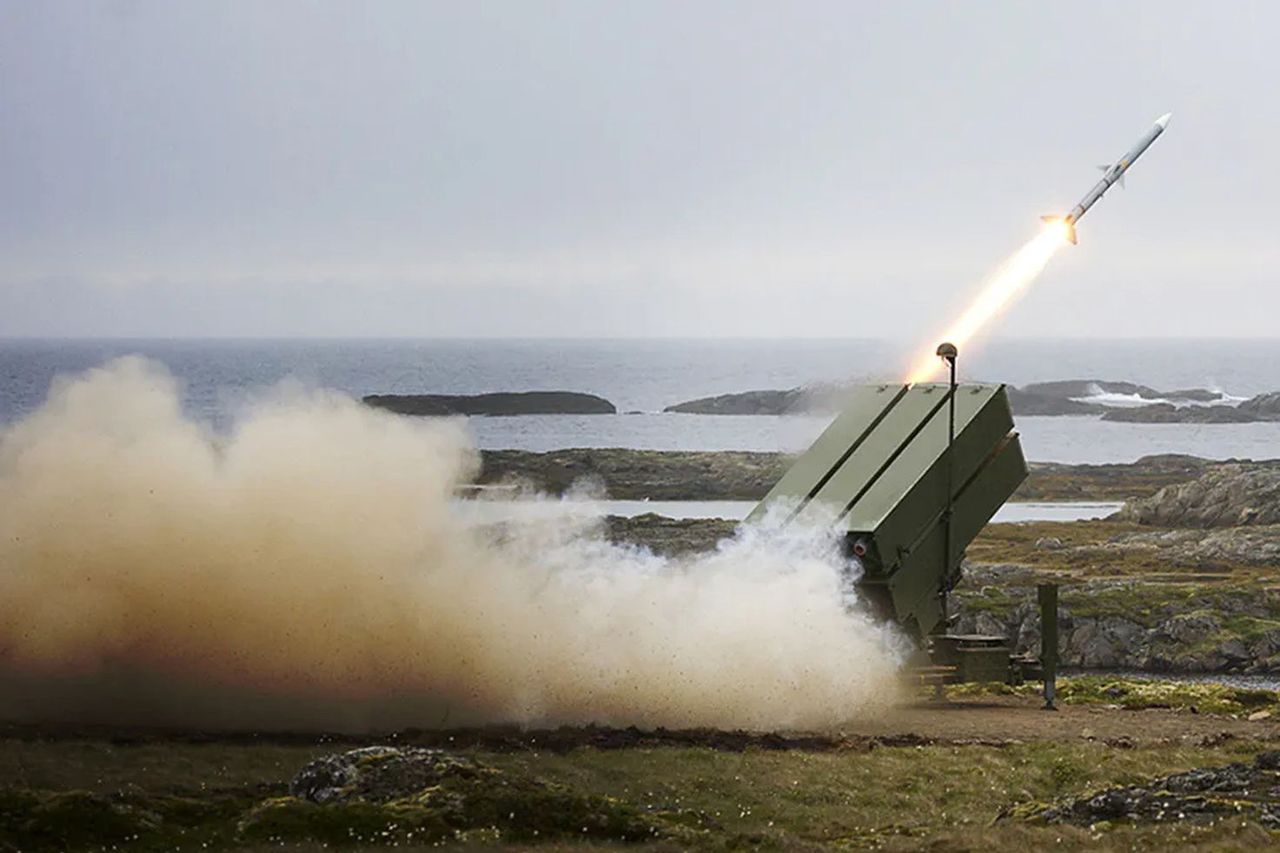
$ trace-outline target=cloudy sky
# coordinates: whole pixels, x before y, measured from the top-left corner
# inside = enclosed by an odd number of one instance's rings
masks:
[[[1081,225],[1081,245],[1064,251],[1000,327],[1005,336],[1269,336],[1280,313],[1280,97],[1280,4],[1268,2],[675,2],[220,2],[7,0],[0,7],[0,335],[207,336],[891,336],[941,324],[996,264],[1036,232],[1039,214],[1068,209],[1160,113],[1175,112],[1168,132]]]

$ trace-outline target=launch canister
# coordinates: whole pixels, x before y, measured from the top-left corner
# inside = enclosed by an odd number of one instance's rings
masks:
[[[1167,126],[1172,114],[1168,113],[1156,120],[1155,124],[1143,135],[1133,147],[1116,162],[1109,166],[1101,167],[1104,173],[1100,181],[1082,198],[1080,202],[1065,215],[1047,215],[1042,217],[1046,222],[1063,222],[1067,230],[1067,237],[1074,245],[1077,241],[1075,225],[1084,214],[1118,181],[1123,187],[1123,176],[1130,167],[1164,131]]]

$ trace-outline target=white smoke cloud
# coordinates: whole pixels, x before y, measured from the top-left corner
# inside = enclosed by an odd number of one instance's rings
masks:
[[[454,490],[476,471],[476,458],[460,422],[401,418],[331,393],[283,390],[253,403],[225,436],[184,417],[175,381],[161,366],[128,357],[55,384],[44,407],[0,434],[0,714],[9,717],[117,723],[367,729],[491,722],[580,723],[767,728],[822,727],[881,709],[894,698],[900,650],[895,636],[859,611],[832,537],[820,532],[746,529],[711,553],[675,561],[605,541],[595,520],[533,513],[496,528],[471,524],[455,505]]]

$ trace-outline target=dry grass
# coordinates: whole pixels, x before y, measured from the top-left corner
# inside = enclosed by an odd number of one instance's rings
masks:
[[[826,753],[750,750],[738,753],[699,748],[582,749],[567,753],[476,753],[483,760],[520,777],[535,776],[580,792],[607,795],[686,832],[677,846],[850,849],[1023,850],[1052,846],[1073,849],[1094,846],[1157,849],[1188,845],[1218,850],[1271,840],[1255,826],[1218,826],[1210,833],[1189,826],[1121,827],[1103,833],[994,820],[1004,811],[1020,803],[1048,801],[1187,769],[1247,759],[1264,747],[1260,742],[1236,739],[1215,746],[1171,745],[1122,749],[1088,741],[1012,743],[1006,746],[937,745]],[[48,791],[84,790],[125,797],[138,804],[210,800],[244,804],[282,793],[289,776],[308,759],[334,747],[163,743],[120,745],[95,741],[20,742],[0,741],[0,774],[11,786]],[[199,849],[201,842],[225,849],[236,845],[234,822],[209,811],[195,825],[140,838],[130,849]],[[501,838],[479,835],[472,842],[481,849],[501,843]]]

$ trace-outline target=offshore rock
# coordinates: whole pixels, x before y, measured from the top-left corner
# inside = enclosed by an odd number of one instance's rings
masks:
[[[1007,388],[1011,408],[1015,416],[1056,416],[1079,415],[1097,415],[1108,411],[1107,407],[1099,404],[1083,402],[1066,396],[1040,393],[1025,389]]]
[[[1280,391],[1258,395],[1239,404],[1238,408],[1242,411],[1269,419],[1280,419]]]
[[[363,398],[364,404],[402,414],[420,416],[477,415],[502,416],[548,414],[616,414],[616,407],[610,401],[592,394],[563,391],[534,391],[530,392],[504,392],[473,395],[450,395],[428,394],[406,395],[368,395]]]
[[[1170,403],[1157,403],[1149,405],[1131,408],[1114,408],[1107,410],[1102,419],[1106,421],[1115,422],[1158,424],[1191,423],[1249,423],[1270,419],[1233,406],[1220,405],[1204,406],[1176,406]]]
[[[665,407],[664,412],[676,413],[730,415],[781,415],[803,413],[811,410],[816,402],[809,391],[803,387],[784,390],[761,390],[726,394],[692,400]]]

